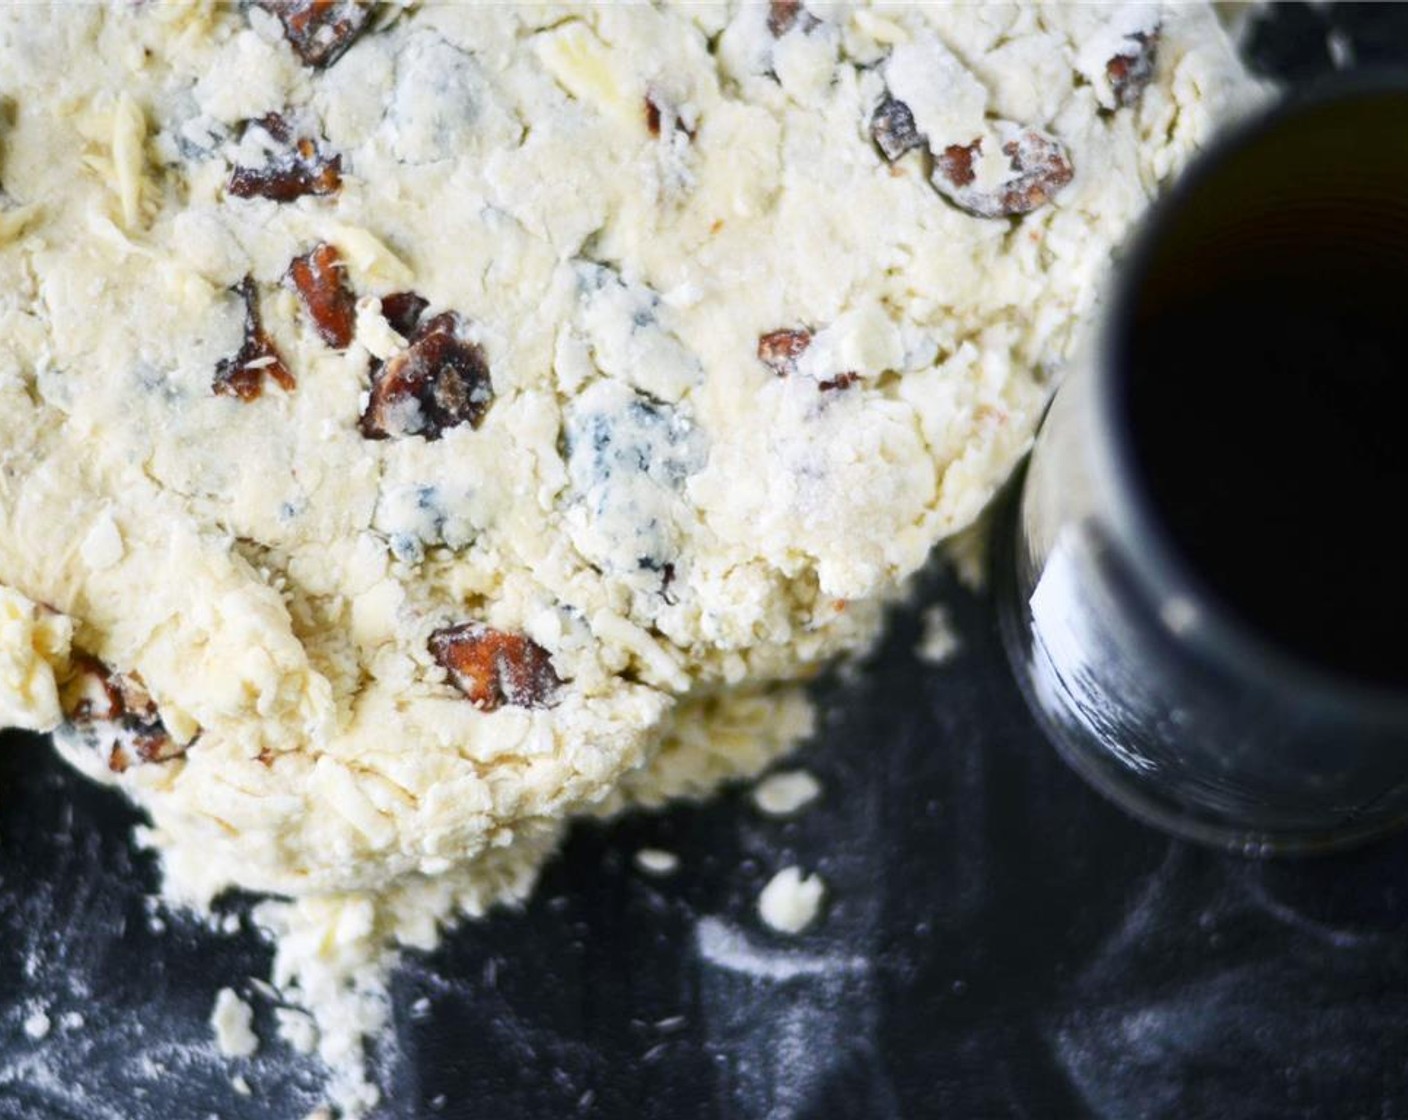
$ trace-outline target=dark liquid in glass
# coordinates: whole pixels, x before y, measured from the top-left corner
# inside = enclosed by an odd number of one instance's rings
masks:
[[[1225,610],[1303,662],[1368,683],[1408,688],[1408,98],[1388,94],[1375,102],[1326,108],[1318,131],[1298,128],[1294,139],[1271,130],[1220,172],[1215,190],[1191,193],[1156,250],[1146,255],[1118,356],[1132,462],[1173,554]]]

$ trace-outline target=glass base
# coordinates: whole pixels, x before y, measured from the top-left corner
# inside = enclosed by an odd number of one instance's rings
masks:
[[[1272,831],[1248,828],[1161,793],[1155,783],[1129,769],[1055,719],[1033,693],[1031,672],[1033,632],[1029,607],[1018,586],[1021,471],[1001,497],[993,522],[993,540],[989,555],[990,582],[995,598],[1001,640],[1011,669],[1029,711],[1045,736],[1068,766],[1112,803],[1135,819],[1174,836],[1246,857],[1303,856],[1334,853],[1375,840],[1408,825],[1408,812],[1373,819],[1345,820],[1328,830]]]

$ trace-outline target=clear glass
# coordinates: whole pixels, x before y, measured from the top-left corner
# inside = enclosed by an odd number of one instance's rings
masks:
[[[1130,436],[1115,404],[1126,370],[1122,345],[1139,285],[1197,285],[1206,270],[1221,267],[1217,246],[1236,242],[1247,206],[1286,215],[1285,236],[1331,222],[1333,238],[1408,237],[1408,84],[1397,77],[1288,102],[1223,139],[1154,213],[1122,266],[1102,329],[1058,391],[1031,456],[1010,535],[1009,585],[1000,589],[1005,644],[1027,700],[1056,747],[1073,767],[1124,809],[1175,834],[1253,854],[1323,850],[1361,840],[1408,820],[1408,694],[1335,674],[1295,657],[1223,610],[1170,546],[1158,511],[1132,468]],[[1285,167],[1263,168],[1239,157],[1270,137],[1276,138]],[[1169,270],[1169,241],[1183,238],[1182,268]],[[1193,245],[1188,218],[1196,196],[1202,204]]]

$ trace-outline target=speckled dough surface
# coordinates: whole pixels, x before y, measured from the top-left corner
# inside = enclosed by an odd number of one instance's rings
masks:
[[[11,6],[0,11],[0,720],[58,734],[66,757],[146,807],[174,896],[198,902],[231,885],[301,897],[310,913],[360,891],[380,891],[398,938],[524,885],[569,816],[695,792],[762,765],[806,733],[810,715],[797,685],[829,656],[866,646],[888,601],[938,541],[970,524],[1025,448],[1054,379],[1091,313],[1106,263],[1154,192],[1253,91],[1209,8],[773,5],[329,7],[272,3]]]

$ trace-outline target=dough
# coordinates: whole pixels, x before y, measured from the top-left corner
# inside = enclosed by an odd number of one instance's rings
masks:
[[[0,19],[0,717],[12,725],[54,731],[66,758],[146,808],[172,897],[200,905],[230,886],[300,899],[273,922],[309,930],[381,899],[350,946],[433,940],[436,923],[524,889],[569,817],[706,792],[727,777],[758,771],[811,727],[800,684],[836,654],[863,648],[932,545],[970,524],[1027,446],[1054,379],[1094,307],[1106,264],[1153,193],[1253,91],[1208,7],[766,5],[319,7],[296,3],[9,6]],[[285,983],[316,983],[288,948]]]

